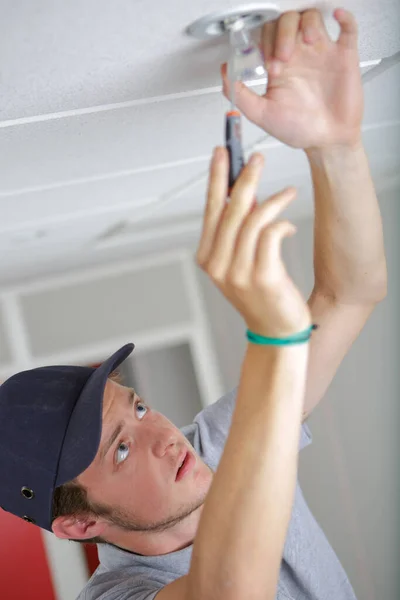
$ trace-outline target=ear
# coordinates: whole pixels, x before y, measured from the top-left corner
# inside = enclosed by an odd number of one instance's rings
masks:
[[[82,515],[80,516],[62,516],[58,517],[53,521],[52,526],[53,533],[60,539],[73,539],[77,540],[92,539],[90,538],[101,536],[108,524],[103,520],[93,515]]]

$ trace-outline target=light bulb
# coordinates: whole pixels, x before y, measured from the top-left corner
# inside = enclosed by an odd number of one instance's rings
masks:
[[[237,81],[248,82],[266,78],[267,74],[264,65],[264,61],[260,51],[256,43],[252,40],[245,23],[243,19],[239,19],[225,24],[229,32],[229,38],[232,52],[230,60],[228,64],[229,68],[229,77],[231,81]]]

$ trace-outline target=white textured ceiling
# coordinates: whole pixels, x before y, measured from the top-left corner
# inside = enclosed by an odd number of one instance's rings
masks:
[[[199,219],[204,202],[205,174],[212,147],[223,142],[223,117],[227,105],[220,92],[219,64],[227,58],[227,40],[199,42],[183,34],[188,23],[210,12],[253,3],[215,0],[156,0],[153,6],[148,0],[121,0],[111,3],[105,0],[13,0],[0,0],[0,157],[0,283],[105,261],[171,245],[171,239],[183,243],[198,231]],[[365,85],[366,99],[364,135],[377,188],[382,189],[397,182],[400,150],[400,67],[396,66]],[[384,58],[400,51],[400,0],[343,0],[339,3],[356,14],[360,31],[360,57],[362,62]],[[303,153],[286,148],[270,138],[258,146],[266,154],[267,164],[261,191],[262,195],[290,183],[299,186],[299,197],[292,217],[310,214],[312,207],[309,177]],[[263,132],[246,122],[243,133],[246,146],[259,141]],[[311,3],[287,0],[279,3],[281,10],[306,7]],[[328,25],[335,34],[334,22],[328,19]],[[323,3],[333,8],[337,3]],[[162,201],[155,211],[153,204]]]

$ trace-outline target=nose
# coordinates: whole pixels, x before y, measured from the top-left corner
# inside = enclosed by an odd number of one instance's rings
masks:
[[[166,428],[164,428],[159,430],[155,436],[155,440],[153,444],[153,452],[156,457],[161,458],[167,453],[172,454],[177,454],[178,437],[176,433]]]

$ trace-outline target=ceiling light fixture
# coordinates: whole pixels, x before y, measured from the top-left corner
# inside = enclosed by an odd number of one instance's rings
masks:
[[[210,14],[199,19],[187,27],[186,33],[201,40],[211,39],[224,36],[228,38],[231,49],[228,65],[228,77],[231,82],[240,81],[249,84],[267,83],[267,75],[264,65],[264,60],[256,42],[252,40],[250,30],[259,27],[268,21],[276,20],[281,13],[276,4],[262,4],[251,4],[237,7],[237,8]]]
[[[277,5],[273,3],[253,3],[240,6],[236,8],[210,14],[203,17],[190,24],[186,29],[187,34],[202,40],[211,39],[222,36],[228,33],[229,29],[229,24],[242,19],[247,30],[259,27],[265,22],[277,19],[281,13]]]
[[[231,54],[228,63],[228,77],[231,83],[238,81],[246,83],[257,83],[257,80],[263,80],[267,79],[267,73],[264,64],[264,59],[258,46],[252,39],[244,20],[240,18],[228,22],[226,26],[229,32],[229,38],[231,49]],[[232,104],[234,107],[234,84],[231,91]]]

